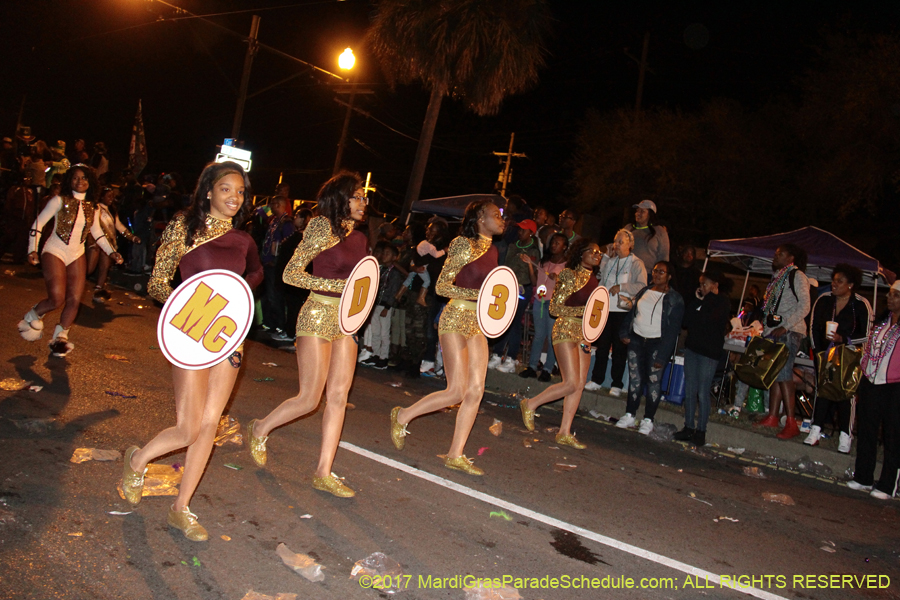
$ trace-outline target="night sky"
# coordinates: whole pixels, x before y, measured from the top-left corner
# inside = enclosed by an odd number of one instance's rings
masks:
[[[811,63],[826,31],[892,32],[900,14],[898,3],[792,2],[651,3],[556,0],[550,3],[556,22],[538,87],[507,100],[497,117],[476,117],[452,100],[444,100],[421,197],[491,192],[501,166],[490,151],[506,151],[511,131],[516,133],[516,150],[529,156],[515,162],[511,190],[536,204],[562,205],[569,196],[571,150],[586,109],[606,110],[633,107],[639,68],[627,53],[639,59],[644,32],[651,32],[643,106],[694,110],[717,96],[733,99],[752,109],[777,96],[794,94],[797,79]],[[108,0],[34,1],[6,0],[0,8],[0,19],[5,24],[0,69],[0,121],[3,134],[12,136],[24,94],[24,122],[40,140],[105,140],[115,168],[123,168],[138,99],[142,99],[150,164],[145,172],[178,171],[190,182],[230,132],[246,45],[200,19],[188,19],[162,4],[146,0]],[[171,0],[196,15],[250,11],[208,18],[237,33],[248,34],[254,9],[261,18],[259,41],[338,74],[337,55],[348,45],[358,54],[353,77],[376,93],[358,97],[357,105],[385,124],[354,114],[343,165],[363,173],[371,170],[380,195],[377,207],[399,213],[428,97],[418,84],[391,90],[362,42],[374,4],[355,0],[294,3],[289,0],[218,1],[212,0]],[[255,159],[251,175],[256,193],[270,193],[281,171],[296,197],[312,197],[319,184],[330,176],[345,109],[334,101],[333,79],[261,49],[254,62],[241,136]],[[292,80],[256,95],[252,95],[296,73]]]

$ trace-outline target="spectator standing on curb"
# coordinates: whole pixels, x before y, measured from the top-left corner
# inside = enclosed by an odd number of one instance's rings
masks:
[[[260,256],[264,271],[264,288],[262,300],[263,318],[263,325],[269,329],[274,340],[279,341],[287,341],[295,337],[286,332],[286,307],[283,284],[277,264],[283,242],[295,232],[289,205],[285,197],[275,197],[268,203],[273,215],[266,229]]]
[[[633,253],[642,260],[645,265],[654,265],[658,262],[669,260],[670,249],[668,232],[666,227],[656,224],[657,208],[654,202],[650,200],[644,200],[637,204],[633,205],[635,211],[633,223],[626,225],[625,229],[631,231],[634,237],[634,244]]]
[[[553,294],[558,275],[566,267],[566,253],[568,249],[568,244],[566,236],[562,234],[555,234],[549,239],[548,250],[545,254],[545,258],[537,270],[537,278],[532,309],[534,328],[534,336],[532,340],[528,367],[519,374],[523,379],[537,376],[540,381],[547,382],[551,380],[551,374],[556,362],[552,340],[552,330],[554,326],[555,318],[549,314],[549,307]],[[548,347],[545,359],[543,363],[541,372],[538,376],[537,371],[545,342]]]
[[[363,365],[370,366],[380,370],[387,369],[390,348],[391,330],[391,314],[396,300],[395,296],[399,290],[403,280],[399,270],[393,265],[398,255],[397,249],[387,241],[381,241],[376,244],[373,254],[380,264],[380,277],[378,293],[368,327],[371,335],[373,356],[362,362]]]

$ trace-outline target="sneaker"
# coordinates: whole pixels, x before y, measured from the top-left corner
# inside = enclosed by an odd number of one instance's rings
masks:
[[[538,377],[538,381],[543,382],[547,382],[551,381],[551,376],[550,372],[547,371],[543,369]]]
[[[420,373],[424,374],[430,371],[433,376],[435,366],[434,361],[422,360],[420,367]]]
[[[601,389],[600,385],[593,381],[589,381],[584,385],[584,390],[591,391],[597,391]]]
[[[804,444],[812,446],[818,445],[821,437],[821,426],[813,425],[810,430],[809,434],[804,441]],[[849,445],[848,450],[849,452]]]
[[[616,426],[618,428],[629,428],[633,426],[635,422],[634,416],[631,413],[627,413],[617,421]]]
[[[95,288],[93,294],[92,302],[99,303],[103,303],[109,301],[111,297],[109,292],[103,288]]]
[[[847,433],[841,431],[839,438],[838,452],[846,454],[850,453],[852,440],[851,436]]]
[[[882,500],[888,500],[892,498],[892,495],[886,493],[881,491],[876,488],[871,490],[870,495],[871,497]]]
[[[378,370],[387,370],[388,362],[386,358],[376,358],[372,367]]]
[[[517,361],[508,357],[495,369],[504,373],[516,373],[518,362]]]
[[[677,432],[673,436],[673,440],[678,441],[691,441],[693,438],[696,431],[695,429],[684,427],[683,429]]]
[[[357,363],[362,363],[372,357],[373,353],[364,347],[360,352],[357,359]]]
[[[533,378],[537,376],[537,374],[535,370],[530,367],[528,367],[520,373],[519,374],[520,377],[525,378]]]
[[[696,446],[701,447],[705,446],[706,442],[706,431],[696,430],[691,440],[690,441]]]
[[[363,361],[360,361],[358,364],[369,367],[374,367],[379,359],[375,356],[373,356]]]
[[[851,480],[846,482],[847,487],[854,490],[861,491],[870,491],[873,489],[873,485],[863,485],[854,480]]]
[[[625,391],[621,388],[617,387],[611,387],[609,393],[610,396],[618,398],[623,396]]]
[[[284,331],[277,329],[271,336],[274,341],[294,341],[295,338]]]
[[[799,428],[794,418],[786,419],[784,429],[780,433],[776,434],[777,438],[784,440],[792,439],[800,434]]]
[[[502,359],[498,354],[493,354],[489,360],[488,365],[488,369],[496,369],[501,363]]]
[[[638,430],[639,434],[648,435],[654,430],[654,425],[653,421],[647,418],[643,418],[641,422]]]

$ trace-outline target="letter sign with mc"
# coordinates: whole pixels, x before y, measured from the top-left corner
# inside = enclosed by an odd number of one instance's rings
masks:
[[[503,334],[511,324],[515,316],[518,303],[518,282],[514,273],[508,266],[498,266],[489,273],[480,289],[476,309],[479,326],[486,336],[490,338],[496,338]]]
[[[366,321],[374,305],[378,292],[380,273],[378,262],[373,256],[366,256],[355,266],[348,279],[341,297],[339,305],[339,324],[342,332],[346,335],[354,335]]]
[[[254,311],[252,291],[242,277],[232,272],[224,270],[209,270],[197,274],[185,281],[172,293],[161,311],[157,327],[158,342],[163,353],[172,364],[188,370],[197,370],[214,366],[232,354],[243,342],[249,331]]]
[[[591,294],[585,306],[582,322],[582,332],[587,342],[593,342],[597,340],[602,332],[606,324],[609,312],[609,291],[604,287],[599,285]]]

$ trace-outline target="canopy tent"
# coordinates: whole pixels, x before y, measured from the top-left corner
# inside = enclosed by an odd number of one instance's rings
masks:
[[[448,217],[462,219],[464,215],[466,207],[472,202],[484,200],[488,200],[492,202],[502,209],[506,207],[506,198],[496,194],[470,194],[458,196],[420,200],[413,203],[411,208],[411,212],[425,213],[444,217]]]
[[[810,226],[789,232],[759,237],[725,240],[713,240],[708,244],[708,258],[721,259],[746,271],[748,277],[750,272],[770,275],[772,271],[771,263],[775,250],[783,244],[792,243],[804,249],[808,254],[808,265],[805,274],[818,281],[830,281],[832,268],[839,263],[845,263],[859,268],[863,273],[863,285],[873,285],[877,294],[878,279],[881,278],[889,284],[895,280],[895,274],[881,266],[878,260],[866,254],[827,231]]]

